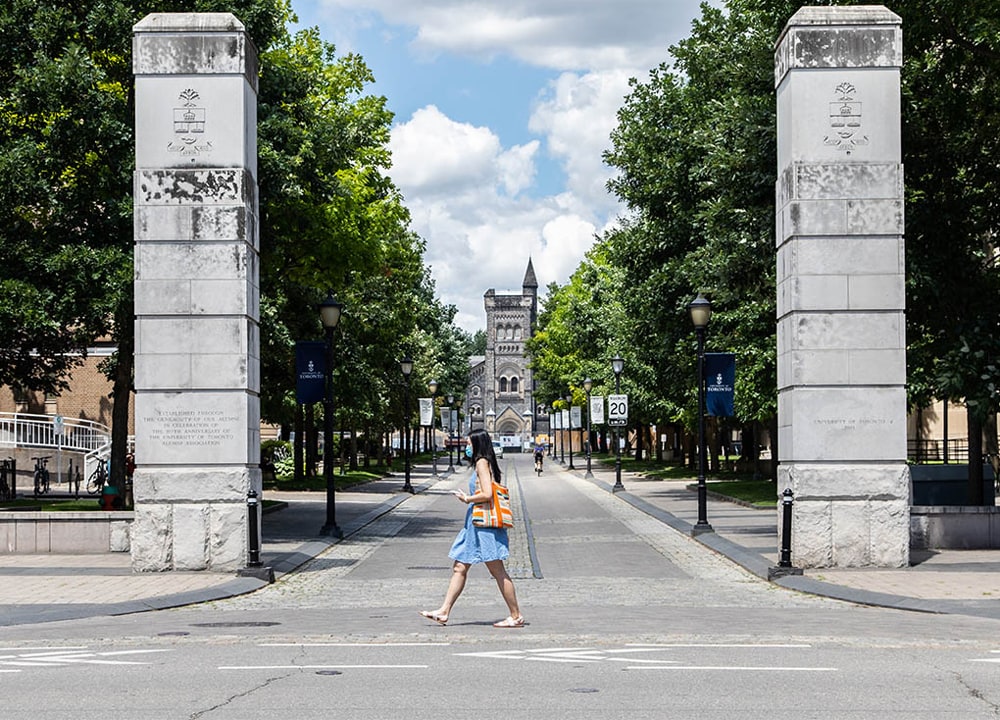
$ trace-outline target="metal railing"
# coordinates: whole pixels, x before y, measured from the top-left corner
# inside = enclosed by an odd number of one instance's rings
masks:
[[[59,426],[54,416],[34,414],[0,412],[0,447],[61,450],[84,453],[84,478],[88,477],[98,462],[105,461],[110,456],[111,442],[111,429],[97,421],[64,417]]]

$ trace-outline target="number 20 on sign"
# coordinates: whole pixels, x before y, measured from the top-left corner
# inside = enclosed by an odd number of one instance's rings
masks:
[[[628,419],[628,395],[620,394],[622,395],[608,395],[608,417],[610,426],[623,426],[627,425]]]

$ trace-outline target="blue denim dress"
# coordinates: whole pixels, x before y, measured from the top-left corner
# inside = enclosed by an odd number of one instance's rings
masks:
[[[467,564],[473,564],[497,560],[506,560],[509,556],[509,547],[508,532],[506,528],[484,528],[473,525],[472,520],[473,504],[469,504],[467,510],[464,526],[457,536],[449,552],[449,557],[453,560]],[[470,475],[468,494],[474,494],[477,490],[476,473],[474,468]]]

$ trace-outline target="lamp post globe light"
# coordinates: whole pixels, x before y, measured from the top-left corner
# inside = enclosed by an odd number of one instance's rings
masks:
[[[448,425],[446,439],[448,446],[448,452],[449,464],[445,474],[452,474],[455,470],[453,459],[453,445],[454,429],[452,425],[452,410],[454,402],[454,395],[450,394],[446,396],[448,406]]]
[[[705,391],[704,358],[705,333],[712,314],[711,303],[699,293],[689,306],[690,315],[697,335],[697,366],[698,402],[698,519],[691,532],[696,535],[714,531],[707,519],[706,458],[705,435]]]
[[[615,469],[616,480],[612,490],[615,491],[625,490],[621,478],[621,445],[620,430],[616,426],[615,433],[616,456]],[[616,395],[620,393],[620,381],[621,375],[624,369],[624,359],[616,355],[612,360],[612,369],[615,376],[615,389]]]
[[[413,367],[413,361],[408,357],[404,357],[400,362],[401,371],[404,377],[405,394],[404,413],[404,421],[402,431],[404,435],[403,447],[404,461],[404,473],[405,481],[402,489],[404,492],[415,493],[411,484],[410,469],[410,423],[411,419],[410,414],[410,377]]]
[[[586,469],[585,478],[590,479],[594,478],[591,468],[591,452],[592,436],[590,403],[591,397],[591,392],[593,385],[592,379],[588,377],[583,381],[583,386],[586,393],[587,405],[587,420],[585,448],[586,454]]]
[[[320,531],[320,535],[329,535],[339,538],[343,535],[336,522],[336,506],[332,456],[333,450],[333,339],[334,331],[340,320],[344,305],[336,300],[330,292],[325,300],[318,305],[320,318],[325,330],[326,350],[326,362],[324,408],[324,477],[326,488],[326,520]]]
[[[437,406],[436,401],[439,385],[437,381],[432,379],[427,385],[432,395],[432,421],[430,429],[431,433],[432,467],[432,472],[435,477],[438,477],[438,473],[436,459],[436,430]]]
[[[573,450],[572,446],[573,442],[572,429],[572,394],[566,396],[566,399],[568,407],[569,425],[568,432],[569,430],[569,460],[568,469],[575,469],[573,462]]]

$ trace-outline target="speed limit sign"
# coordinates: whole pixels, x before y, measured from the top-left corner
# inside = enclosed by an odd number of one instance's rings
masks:
[[[608,424],[611,426],[626,426],[628,422],[628,396],[624,394],[608,395]]]

